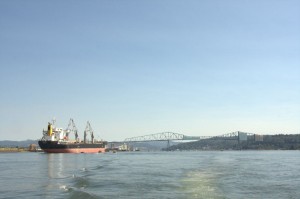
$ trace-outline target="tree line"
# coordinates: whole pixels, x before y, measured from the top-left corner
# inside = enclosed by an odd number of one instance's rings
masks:
[[[193,142],[179,144],[163,149],[167,151],[182,150],[300,150],[300,134],[279,134],[275,135],[263,135],[263,141],[255,141],[254,136],[248,136],[246,141],[239,141],[237,136],[230,139],[226,138],[217,138],[205,139]]]

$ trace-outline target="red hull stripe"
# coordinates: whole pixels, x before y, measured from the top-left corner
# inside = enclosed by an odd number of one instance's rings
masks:
[[[50,153],[103,153],[105,152],[105,148],[75,148],[73,149],[43,149],[45,152]]]

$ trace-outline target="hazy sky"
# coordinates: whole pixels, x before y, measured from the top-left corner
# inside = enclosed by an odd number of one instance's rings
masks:
[[[164,0],[141,1],[137,0],[42,1],[38,0],[0,0],[0,140],[40,139],[42,135],[42,130],[52,118],[56,118],[58,126],[66,128],[70,117],[73,118],[82,136],[87,121],[89,120],[98,138],[121,141],[126,138],[168,131],[198,136],[223,134],[238,131],[263,134],[284,133],[300,133],[300,1],[286,0]]]

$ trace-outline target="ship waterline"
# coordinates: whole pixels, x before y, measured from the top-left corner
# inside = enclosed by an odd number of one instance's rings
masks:
[[[48,153],[101,153],[105,152],[105,149],[103,148],[87,148],[83,149],[44,149],[42,150]]]

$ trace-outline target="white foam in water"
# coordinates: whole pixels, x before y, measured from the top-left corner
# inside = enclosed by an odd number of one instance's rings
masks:
[[[220,198],[217,196],[219,196],[216,190],[215,183],[215,176],[212,175],[212,173],[203,172],[199,171],[194,171],[187,173],[186,177],[182,180],[182,182],[184,186],[184,191],[190,194],[192,197],[197,198]]]
[[[59,188],[64,190],[67,191],[69,190],[66,185],[61,185]]]

